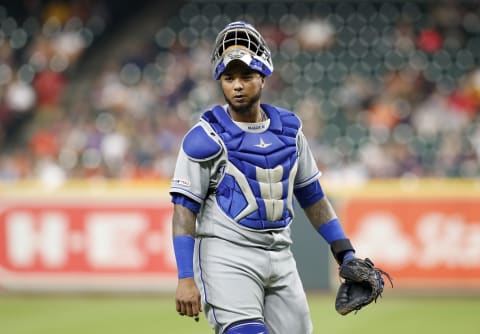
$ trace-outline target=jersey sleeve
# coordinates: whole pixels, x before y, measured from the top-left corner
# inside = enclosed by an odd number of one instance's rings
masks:
[[[178,155],[176,165],[169,192],[172,194],[181,194],[198,203],[202,204],[208,192],[210,176],[210,169],[211,163],[208,161],[196,161],[189,158],[182,148],[181,148]]]
[[[316,181],[321,174],[317,167],[317,165],[307,141],[302,131],[300,129],[297,136],[298,154],[298,168],[294,184],[294,189],[297,189],[305,187]]]

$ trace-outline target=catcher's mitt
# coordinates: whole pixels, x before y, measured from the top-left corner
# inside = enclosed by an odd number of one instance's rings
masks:
[[[355,310],[356,311],[376,300],[382,294],[384,285],[383,274],[387,277],[393,287],[392,281],[390,275],[384,271],[374,266],[373,262],[369,259],[355,258],[341,265],[339,271],[340,277],[344,279],[340,286],[336,296],[335,307],[338,313],[345,315]]]

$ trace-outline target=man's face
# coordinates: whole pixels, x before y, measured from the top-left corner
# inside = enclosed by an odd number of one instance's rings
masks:
[[[227,68],[222,74],[220,78],[222,88],[225,98],[231,109],[236,112],[241,113],[249,113],[255,105],[259,102],[264,84],[265,81],[263,76],[257,72],[250,69],[246,64],[241,61],[232,61],[227,67]]]

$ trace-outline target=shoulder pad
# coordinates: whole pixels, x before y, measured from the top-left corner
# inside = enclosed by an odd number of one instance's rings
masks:
[[[299,129],[301,129],[301,122],[299,118],[292,112],[283,108],[267,104],[261,104],[262,108],[266,110],[270,116],[271,122],[270,128],[285,133],[286,130],[290,135],[295,136]]]
[[[290,111],[285,109],[279,108],[278,108],[281,117],[284,124],[289,127],[296,129],[300,129],[301,127],[301,121],[299,117],[297,115]]]
[[[197,125],[188,132],[185,137],[182,144],[182,148],[189,158],[195,161],[206,161],[211,159],[217,156],[222,151],[222,147],[218,141],[214,138],[215,134],[214,133],[210,134],[200,125]]]

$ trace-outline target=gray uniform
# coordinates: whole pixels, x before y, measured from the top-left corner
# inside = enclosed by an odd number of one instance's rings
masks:
[[[311,333],[312,329],[307,301],[290,248],[291,243],[290,224],[293,219],[293,195],[295,188],[302,188],[316,181],[320,174],[300,126],[300,121],[292,113],[267,105],[262,105],[270,119],[261,123],[236,123],[228,121],[225,107],[217,106],[214,111],[201,119],[186,136],[179,154],[170,192],[185,196],[201,205],[197,216],[195,252],[194,256],[195,280],[202,295],[203,308],[208,320],[217,333],[222,333],[230,324],[248,319],[262,319],[272,334],[300,334]],[[240,159],[234,152],[247,152]],[[291,150],[288,154],[283,150]]]

